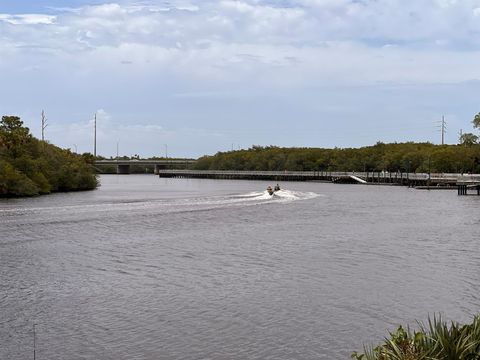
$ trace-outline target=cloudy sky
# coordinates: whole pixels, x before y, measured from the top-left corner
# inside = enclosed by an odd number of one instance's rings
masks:
[[[471,119],[480,109],[480,0],[195,0],[148,1],[54,0],[0,1],[0,114],[19,114],[36,136],[40,136],[40,113],[45,110],[48,120],[46,136],[50,142],[82,152],[92,150],[92,117],[97,112],[99,135],[98,153],[115,157],[117,142],[122,155],[164,155],[166,143],[170,156],[195,156],[257,145],[340,147],[357,147],[381,141],[440,141],[438,122],[444,114],[448,122],[447,143],[456,143],[460,129],[472,132]]]

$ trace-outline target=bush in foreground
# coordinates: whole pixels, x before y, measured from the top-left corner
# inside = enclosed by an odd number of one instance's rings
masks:
[[[471,324],[463,325],[454,322],[448,323],[439,318],[434,317],[433,320],[429,319],[428,326],[420,325],[420,331],[411,331],[400,326],[395,332],[391,333],[389,338],[386,338],[382,344],[374,348],[365,348],[363,353],[353,352],[352,358],[358,360],[473,360],[480,359],[480,317],[476,316]]]

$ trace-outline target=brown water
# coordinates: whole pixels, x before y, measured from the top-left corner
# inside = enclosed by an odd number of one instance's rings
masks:
[[[30,199],[0,200],[0,360],[33,359],[33,323],[37,324],[37,359],[347,359],[352,351],[361,350],[363,342],[377,342],[399,324],[410,323],[439,312],[449,319],[468,321],[480,309],[480,197],[460,197],[449,191],[418,191],[406,188],[310,183],[281,183],[286,191],[272,199],[264,195],[267,182],[166,179],[146,175],[132,176],[102,176],[102,188],[94,192],[61,194]]]

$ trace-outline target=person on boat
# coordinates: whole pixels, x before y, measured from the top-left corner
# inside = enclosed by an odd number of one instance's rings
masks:
[[[266,189],[269,195],[273,195],[274,192],[271,186],[268,186],[267,189]]]
[[[274,189],[274,191],[279,191],[280,189],[280,187],[278,183],[277,183]]]

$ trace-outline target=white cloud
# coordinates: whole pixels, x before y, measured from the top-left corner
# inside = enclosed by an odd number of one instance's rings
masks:
[[[22,14],[18,15],[6,14],[0,14],[0,21],[2,21],[14,25],[47,25],[52,24],[56,21],[56,16],[41,14]]]
[[[82,15],[91,18],[103,18],[101,19],[123,16],[129,12],[128,9],[123,7],[118,4],[112,3],[107,4],[92,6],[87,6],[81,10]]]
[[[480,0],[420,0],[413,2],[400,1],[304,0],[290,1],[287,5],[259,0],[225,0],[192,3],[181,1],[173,1],[161,6],[144,3],[90,5],[74,9],[60,9],[56,15],[0,15],[1,49],[6,56],[0,61],[17,67],[25,61],[25,68],[32,69],[31,59],[36,59],[35,70],[58,62],[83,72],[93,73],[97,72],[114,73],[124,77],[127,63],[130,74],[166,74],[186,79],[219,82],[250,80],[278,85],[307,84],[312,82],[367,83],[391,81],[414,82],[438,82],[461,81],[480,77],[475,64],[478,60],[480,47],[480,27],[477,16]]]
[[[112,115],[103,109],[96,110],[97,124],[97,142],[99,153],[108,154],[113,154],[115,149],[114,145],[118,142],[122,143],[123,150],[122,154],[129,155],[133,155],[125,151],[134,146],[126,146],[130,144],[137,144],[137,148],[143,141],[153,143],[159,139],[175,136],[175,132],[166,130],[160,124],[142,122],[135,118],[129,119],[128,123],[123,123],[116,121]],[[88,119],[66,123],[60,123],[53,117],[49,122],[49,127],[47,133],[47,139],[56,139],[54,142],[64,147],[73,149],[76,146],[79,152],[91,152],[93,147],[94,121],[94,113]]]
[[[122,144],[131,141],[125,133],[140,134],[154,143],[159,138],[164,142],[176,135],[179,142],[186,141],[177,133],[178,129],[203,128],[199,123],[207,124],[205,134],[213,134],[208,128],[222,127],[235,119],[240,125],[244,122],[238,113],[252,107],[245,122],[261,123],[260,119],[272,117],[277,107],[266,113],[260,100],[280,94],[295,104],[311,98],[304,108],[313,109],[307,117],[329,108],[316,93],[324,90],[327,94],[339,87],[352,88],[382,84],[423,86],[432,83],[456,83],[480,78],[480,21],[480,0],[396,0],[384,1],[362,0],[296,0],[274,1],[258,0],[188,1],[173,0],[161,4],[126,1],[68,9],[49,9],[49,14],[0,14],[0,70],[3,82],[10,85],[0,90],[0,109],[26,106],[23,100],[28,101],[29,113],[35,114],[46,104],[53,108],[63,108],[63,114],[103,108],[111,109],[113,116],[98,111],[100,136],[114,149],[112,138],[124,137]],[[79,142],[78,137],[84,138],[86,145],[91,137],[91,126],[83,115],[69,119],[71,125],[53,121],[50,132],[66,144]],[[230,109],[238,103],[243,105],[234,112]],[[227,145],[246,140],[230,139]],[[350,106],[342,102],[340,108]],[[191,135],[192,145],[196,136]]]
[[[165,131],[161,125],[153,124],[133,124],[131,125],[122,125],[118,128],[122,131],[128,132],[131,131],[135,132],[136,134],[140,133],[165,132]]]
[[[139,43],[164,47],[174,46],[178,43],[192,47],[210,42],[290,45],[297,46],[317,46],[325,42],[360,42],[372,47],[399,42],[404,46],[418,46],[427,47],[436,46],[437,39],[447,39],[451,45],[461,37],[467,45],[478,46],[478,39],[467,34],[480,31],[480,27],[475,15],[480,4],[479,0],[465,0],[460,2],[449,0],[421,0],[408,2],[397,0],[387,1],[317,0],[305,0],[291,1],[289,6],[275,6],[273,2],[224,0],[219,2],[202,0],[198,5],[181,2],[162,7],[142,4],[124,5],[113,3],[60,11],[57,15],[1,15],[0,19],[11,24],[22,25],[47,24],[56,25],[46,29],[40,28],[34,40],[44,46],[54,38],[69,44],[68,49],[75,49],[72,43],[79,42],[78,49],[82,50],[86,37],[92,47],[106,46],[117,47],[124,43]],[[29,34],[17,29],[6,28],[4,38],[22,41]]]

